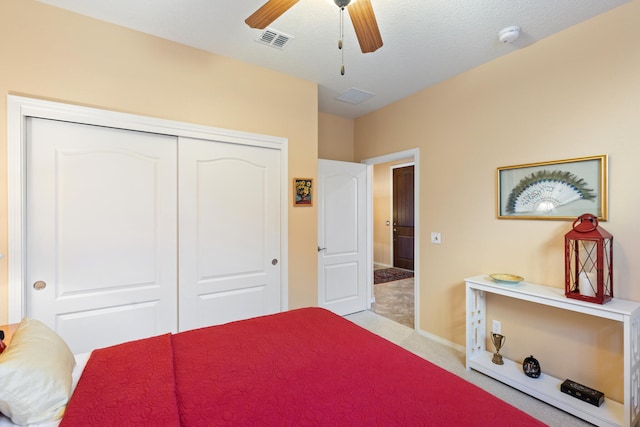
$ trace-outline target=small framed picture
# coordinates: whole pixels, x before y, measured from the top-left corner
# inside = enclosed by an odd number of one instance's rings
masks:
[[[293,182],[294,186],[294,201],[293,203],[296,207],[313,206],[313,179],[309,178],[294,178]]]

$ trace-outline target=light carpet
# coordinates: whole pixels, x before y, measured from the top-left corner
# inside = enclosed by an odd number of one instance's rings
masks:
[[[582,427],[593,425],[547,404],[474,370],[466,370],[464,353],[423,336],[412,329],[370,311],[365,311],[345,316],[345,318],[373,332],[468,381],[529,414],[552,427]]]

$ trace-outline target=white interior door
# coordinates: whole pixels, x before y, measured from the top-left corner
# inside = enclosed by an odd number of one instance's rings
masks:
[[[281,311],[281,266],[280,262],[281,244],[280,215],[281,207],[280,150],[254,146],[180,137],[179,148],[179,266],[179,330],[185,330]]]
[[[177,312],[175,301],[177,276],[176,253],[177,228],[176,207],[176,161],[177,137],[29,117],[27,121],[26,208],[26,298],[27,316],[41,320],[60,333],[75,354],[120,342],[176,330]]]
[[[319,160],[317,193],[318,207],[318,271],[319,305],[341,315],[367,310],[367,212],[366,207],[367,175],[367,166],[363,164],[324,160]]]

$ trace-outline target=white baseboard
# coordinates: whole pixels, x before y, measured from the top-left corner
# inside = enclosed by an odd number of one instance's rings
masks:
[[[446,346],[454,349],[463,353],[466,351],[465,347],[457,344],[438,336],[418,328],[415,328],[416,332],[425,337]]]

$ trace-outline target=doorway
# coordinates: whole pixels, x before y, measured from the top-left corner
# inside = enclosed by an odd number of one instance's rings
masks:
[[[369,159],[362,161],[372,166],[371,204],[369,210],[371,217],[371,265],[373,270],[396,268],[402,273],[413,270],[413,278],[400,274],[399,279],[375,284],[376,280],[372,280],[371,290],[372,302],[371,310],[385,317],[415,329],[419,322],[419,262],[413,262],[419,259],[419,216],[418,212],[419,202],[419,149],[414,149]],[[393,207],[394,187],[393,172],[396,169],[413,172],[413,176],[404,175],[400,182],[402,187],[411,189],[411,203],[406,203],[411,214],[403,213],[401,223],[412,223],[411,230],[401,230],[401,245],[394,248],[394,240],[398,230],[398,222]],[[396,255],[400,255],[401,263],[395,263]],[[388,274],[392,276],[398,272],[392,271]],[[406,185],[410,179],[412,185]],[[374,272],[374,277],[379,275]],[[405,193],[402,197],[408,197]]]

